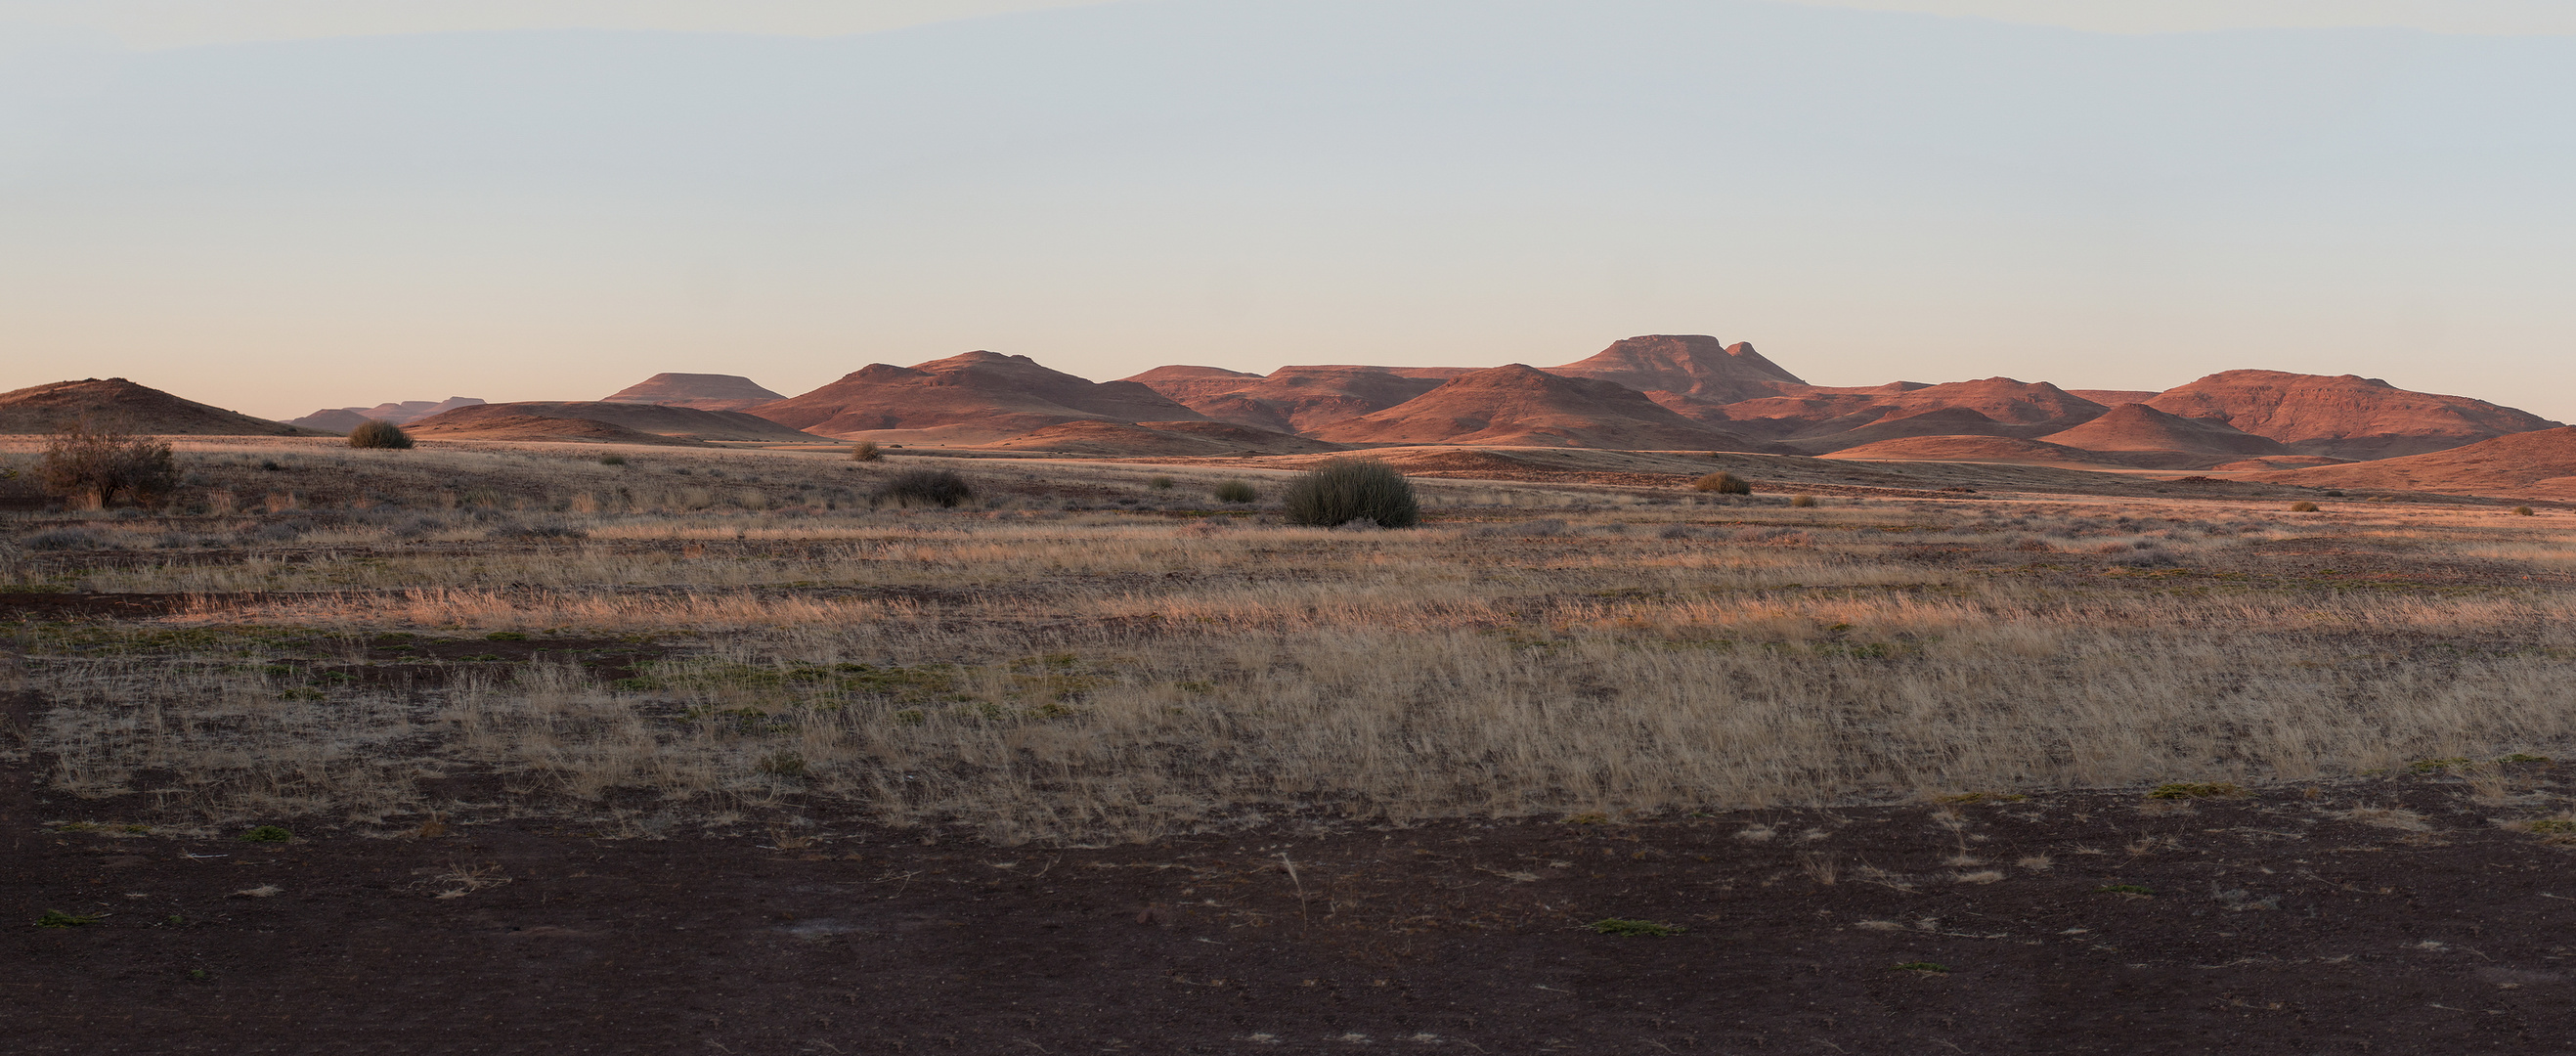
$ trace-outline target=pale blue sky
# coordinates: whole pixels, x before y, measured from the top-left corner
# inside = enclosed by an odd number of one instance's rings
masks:
[[[2231,366],[2366,374],[2576,419],[2576,200],[2576,16],[2568,3],[2123,4],[2004,0],[1886,0],[1858,6],[1652,0],[1151,0],[1123,3],[433,3],[0,0],[0,387],[111,373],[258,414],[459,394],[496,399],[593,398],[659,370],[739,372],[792,394],[859,367],[992,348],[1102,379],[1173,361],[1262,370],[1287,362],[1560,363],[1637,332],[1700,332],[1744,340],[1820,384],[2012,376],[2094,387],[2162,388]]]

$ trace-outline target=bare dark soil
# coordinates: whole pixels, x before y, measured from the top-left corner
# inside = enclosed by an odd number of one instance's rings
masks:
[[[702,1053],[1097,1052],[1850,1053],[2558,1053],[2576,1049],[2576,849],[2492,823],[2518,814],[2442,774],[2265,790],[2253,797],[2158,802],[2129,791],[2064,793],[2016,801],[1752,813],[1645,823],[1455,824],[1397,830],[1325,823],[1109,848],[996,847],[948,834],[853,825],[632,841],[507,823],[390,840],[311,830],[282,845],[47,824],[86,807],[30,793],[20,773],[5,795],[7,1050],[19,1053]],[[1669,936],[1599,934],[1587,926],[1610,917],[1673,926]],[[2564,777],[2551,763],[2504,766],[2508,780],[2537,788]],[[65,927],[31,926],[46,911],[98,919]]]

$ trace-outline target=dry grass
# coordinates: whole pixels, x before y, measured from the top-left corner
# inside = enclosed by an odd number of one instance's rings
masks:
[[[995,508],[942,513],[787,503],[876,469],[793,452],[654,452],[623,468],[517,452],[314,450],[295,459],[404,457],[448,471],[527,475],[527,505],[231,515],[205,546],[159,546],[170,524],[92,520],[104,545],[13,561],[11,583],[205,596],[170,618],[108,629],[22,626],[30,680],[49,700],[35,740],[60,788],[216,819],[318,816],[409,832],[426,816],[553,815],[632,836],[760,811],[860,810],[894,822],[966,824],[997,840],[1125,838],[1298,817],[1625,816],[2018,788],[2301,779],[2576,743],[2565,664],[2576,643],[2566,595],[2514,577],[2558,568],[2564,550],[2532,520],[2398,508],[2339,527],[2335,547],[2508,568],[2485,581],[2367,590],[2276,567],[2269,548],[2315,546],[2259,512],[2155,501],[1717,507],[1632,491],[1506,491],[1467,482],[1426,482],[1426,529],[1356,533],[1180,515],[1205,486],[1153,489],[1143,468],[966,465]],[[674,654],[631,684],[615,684],[568,660],[491,664],[369,661],[365,635],[400,630],[431,636],[653,637]],[[759,478],[770,498],[720,508],[640,490],[581,511],[592,476],[658,468]],[[268,542],[238,542],[282,523],[302,529]],[[345,684],[315,681],[323,668],[367,675]]]

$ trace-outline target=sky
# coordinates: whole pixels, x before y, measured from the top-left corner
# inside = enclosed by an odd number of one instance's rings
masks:
[[[399,399],[592,399],[660,371],[739,373],[793,395],[865,366],[993,349],[1101,380],[1175,362],[1264,371],[1286,363],[1558,364],[1638,333],[1702,333],[1743,341],[1819,385],[2010,376],[2076,387],[2158,389],[2237,367],[2366,375],[2576,418],[2576,58],[2576,3],[2538,2],[1863,0],[1837,4],[1704,0],[891,0],[394,2],[359,0],[0,0],[0,390],[80,376],[117,376],[270,418]]]

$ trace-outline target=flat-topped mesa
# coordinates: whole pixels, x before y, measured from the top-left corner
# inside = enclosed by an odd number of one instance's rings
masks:
[[[1545,370],[1556,375],[1608,381],[1642,392],[1666,392],[1698,402],[1720,404],[1780,394],[1782,387],[1804,387],[1804,381],[1760,355],[1747,341],[1730,345],[1706,335],[1647,335],[1621,340],[1588,358]]]
[[[42,384],[0,394],[0,434],[47,434],[78,426],[101,430],[150,435],[224,435],[307,436],[324,435],[322,431],[250,416],[188,400],[123,378],[89,379]]]
[[[784,399],[783,395],[767,389],[740,375],[664,372],[605,397],[600,402],[653,404],[688,407],[706,410],[742,410],[754,405]]]
[[[1207,421],[1207,417],[1131,380],[1099,383],[1046,368],[1028,357],[980,350],[906,367],[875,363],[807,393],[754,407],[752,413],[794,428],[824,436],[970,444],[1002,440],[1061,422],[1087,419],[1126,422]]]
[[[2268,437],[2299,453],[2358,459],[2375,459],[2439,451],[2499,436],[2557,427],[2557,423],[2514,408],[2465,397],[2424,393],[2396,388],[2385,381],[2351,375],[2329,376],[2262,370],[2235,370],[2213,374],[2157,395],[2147,406],[2183,417],[2217,419],[2247,433]]]
[[[1679,416],[1637,391],[1612,382],[1559,375],[1518,363],[1459,375],[1416,398],[1371,414],[1328,425],[1311,433],[1321,440],[1366,444],[1463,444],[1608,448],[1636,450],[1707,449],[1769,452],[1771,446]]]

